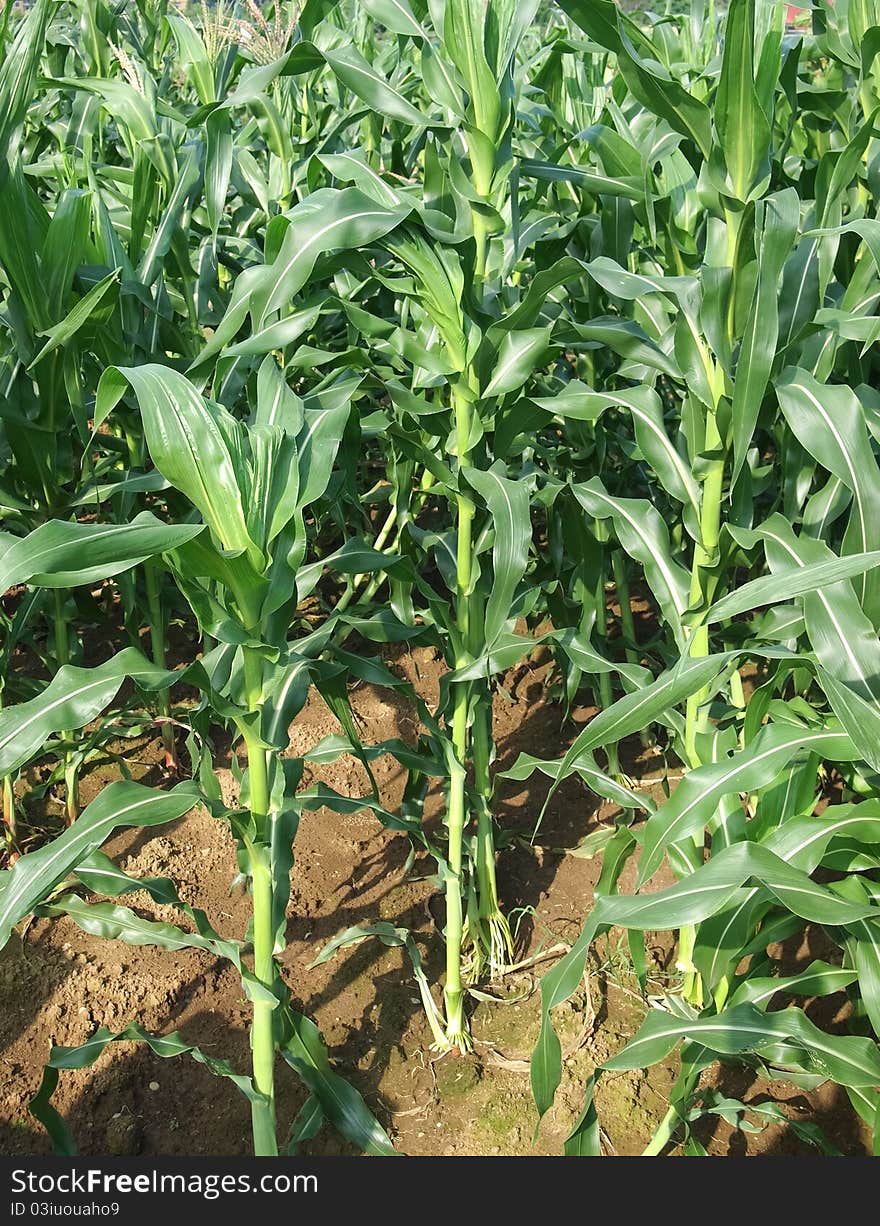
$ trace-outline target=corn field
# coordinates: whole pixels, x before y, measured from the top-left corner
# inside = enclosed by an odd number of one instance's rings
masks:
[[[695,0],[641,12],[603,0],[218,0],[211,5],[160,0],[6,0],[0,20],[0,768],[3,796],[0,932],[5,1153],[504,1153],[699,1155],[724,1152],[878,1153],[880,1140],[880,0],[818,0],[800,14],[777,0]],[[151,996],[163,965],[191,968],[201,1009]],[[76,1128],[101,1099],[120,1140]],[[190,1130],[209,1102],[224,1132],[201,1147]],[[191,856],[180,881],[143,851]]]

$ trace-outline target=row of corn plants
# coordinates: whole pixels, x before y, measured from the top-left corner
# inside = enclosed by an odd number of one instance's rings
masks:
[[[532,1085],[539,1114],[551,1106],[562,1069],[552,1010],[575,990],[595,937],[615,926],[626,929],[644,978],[644,931],[676,930],[681,991],[657,999],[637,1035],[590,1079],[583,1115],[565,1145],[568,1153],[599,1153],[600,1133],[592,1086],[605,1069],[645,1068],[682,1046],[669,1109],[645,1152],[659,1154],[676,1138],[692,1153],[705,1153],[691,1126],[714,1103],[701,1078],[708,1066],[732,1057],[808,1089],[829,1078],[843,1086],[868,1127],[876,1130],[875,866],[876,775],[876,528],[869,509],[879,476],[872,448],[871,344],[879,271],[870,165],[875,151],[871,34],[879,14],[870,6],[821,7],[805,37],[787,35],[779,7],[731,3],[719,40],[701,5],[681,20],[650,30],[605,5],[562,4],[601,60],[586,68],[594,84],[590,121],[564,97],[558,105],[587,167],[536,139],[532,172],[574,196],[589,221],[583,253],[591,283],[575,308],[590,330],[601,327],[614,354],[594,358],[575,403],[579,416],[598,423],[606,447],[639,455],[642,497],[633,499],[631,466],[571,481],[571,493],[640,568],[666,628],[656,680],[607,707],[575,741],[560,763],[521,762],[517,773],[540,768],[561,781],[609,731],[617,738],[659,720],[686,776],[641,827],[621,824],[608,843],[595,904],[575,948],[542,980],[543,1027],[532,1061]],[[824,1032],[797,1003],[779,1009],[780,992],[796,1000],[831,995],[844,986],[852,1000],[848,1034]],[[807,929],[821,925],[838,956],[789,973],[774,944]],[[616,201],[583,191],[585,174],[615,179]],[[619,874],[631,856],[638,856],[636,894],[618,894]],[[678,882],[660,891],[646,887],[665,860]],[[607,435],[606,418],[630,414],[631,433]],[[827,806],[830,777],[839,780],[838,803]],[[827,123],[833,89],[840,107]]]
[[[637,978],[648,993],[643,932],[670,931],[676,944],[677,988],[651,998],[642,1029],[591,1078],[566,1153],[600,1152],[594,1085],[604,1071],[648,1067],[680,1047],[680,1074],[648,1152],[702,1152],[691,1125],[716,1107],[702,1074],[729,1059],[808,1089],[832,1079],[876,1136],[880,1078],[879,824],[880,408],[874,384],[880,276],[876,126],[880,9],[873,0],[815,4],[808,24],[791,31],[777,0],[694,1],[685,15],[626,16],[609,0],[308,0],[302,5],[38,0],[25,17],[6,10],[0,85],[0,279],[0,477],[3,614],[0,737],[7,867],[0,877],[1,942],[28,916],[67,917],[86,932],[135,945],[200,949],[234,964],[252,1008],[251,1073],[137,1024],[52,1053],[33,1110],[62,1150],[75,1144],[50,1099],[62,1069],[89,1065],[114,1041],[144,1041],[160,1056],[188,1055],[235,1084],[250,1100],[256,1153],[293,1152],[327,1120],[367,1153],[394,1151],[363,1099],[338,1073],[281,971],[297,825],[303,811],[368,809],[433,862],[445,902],[443,983],[429,983],[412,935],[366,916],[320,956],[371,936],[406,946],[437,1052],[470,1051],[469,990],[502,976],[518,955],[496,870],[511,835],[496,823],[499,787],[540,773],[553,791],[571,775],[620,813],[589,838],[603,865],[580,939],[541,979],[542,1027],[530,1074],[539,1117],[551,1109],[564,1066],[552,1010],[577,992],[601,934],[625,929]],[[231,829],[253,917],[246,933],[224,937],[166,881],[130,877],[100,849],[116,828],[170,823],[199,803]],[[553,655],[552,691],[564,715],[586,689],[599,713],[550,760],[525,755],[499,776],[492,720],[495,689],[540,644]],[[416,741],[363,744],[347,700],[357,681],[396,689],[419,715]],[[385,643],[433,646],[446,664],[436,704],[387,666]],[[306,764],[348,752],[362,760],[371,790],[355,798],[302,782]],[[339,720],[340,732],[303,759],[290,756],[290,727],[314,691]],[[126,777],[125,740],[151,730],[164,741],[165,784],[151,789]],[[661,804],[625,773],[621,743],[641,736],[670,775]],[[279,1139],[275,1102],[279,1057],[308,1090],[289,1137]],[[793,972],[777,956],[780,942],[818,926],[833,953]],[[77,780],[97,753],[118,755],[123,776],[82,809]],[[846,1033],[819,1028],[796,1001],[843,992],[851,999]],[[213,748],[225,731],[243,765],[237,806],[222,801]],[[391,752],[407,776],[402,805],[389,810],[369,763]],[[179,925],[147,919],[118,900],[138,888],[179,909]],[[64,808],[48,840],[27,816],[39,791]],[[96,665],[87,652],[97,632],[120,649]],[[435,789],[444,793],[440,828],[424,819]],[[38,788],[27,781],[36,760],[54,764]],[[637,862],[634,893],[619,892],[628,861]],[[634,595],[648,606],[647,630],[633,616]]]

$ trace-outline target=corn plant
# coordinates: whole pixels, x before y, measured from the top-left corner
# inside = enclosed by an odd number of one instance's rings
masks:
[[[83,886],[114,897],[142,886],[122,872],[96,849],[114,826],[164,822],[189,810],[197,794],[189,783],[165,793],[133,784],[111,784],[64,836],[15,864],[3,886],[4,933],[40,899],[42,915],[68,915],[85,929],[113,939],[170,948],[190,945],[233,960],[253,1009],[253,1078],[234,1075],[227,1065],[194,1049],[191,1054],[218,1074],[231,1077],[251,1102],[255,1152],[276,1154],[275,1063],[278,1050],[303,1079],[312,1094],[301,1120],[314,1124],[325,1112],[349,1137],[371,1152],[392,1152],[389,1141],[356,1092],[331,1071],[316,1027],[292,1008],[274,958],[284,945],[292,845],[301,808],[335,803],[322,792],[293,794],[302,772],[302,761],[282,758],[291,721],[305,702],[313,672],[328,672],[330,692],[338,668],[323,664],[317,652],[300,654],[287,636],[296,605],[320,572],[303,565],[308,544],[304,516],[325,491],[354,388],[352,381],[331,395],[300,400],[285,388],[275,366],[262,366],[252,422],[240,423],[220,406],[204,399],[184,376],[168,368],[149,364],[123,370],[109,367],[98,392],[97,421],[111,413],[130,386],[135,391],[150,455],[163,476],[203,518],[196,523],[109,529],[110,540],[133,548],[144,534],[173,574],[201,626],[219,645],[180,673],[170,675],[129,649],[96,670],[63,669],[29,715],[23,708],[7,710],[11,742],[20,756],[61,719],[83,723],[128,674],[146,688],[184,678],[202,691],[208,719],[231,721],[243,740],[247,762],[240,810],[225,810],[207,756],[198,765],[205,799],[217,816],[228,820],[236,837],[241,872],[251,888],[253,970],[242,962],[243,943],[219,938],[202,914],[181,902],[169,881],[147,885],[154,898],[177,906],[195,927],[195,933],[143,919],[129,909],[54,889],[72,871]],[[56,1049],[34,1110],[58,1139],[67,1140],[49,1101],[59,1068],[91,1062],[108,1042],[138,1037],[164,1057],[189,1050],[175,1037],[150,1037],[134,1025],[118,1035],[99,1032],[80,1053]],[[86,561],[90,542],[107,533],[53,522],[24,539],[31,557],[46,538],[47,572],[16,577],[52,587],[80,577],[63,568],[75,548]],[[338,564],[366,570],[369,550],[350,550]],[[100,550],[87,574],[102,571]]]
[[[289,214],[290,226],[272,264],[250,270],[238,283],[226,316],[200,359],[210,359],[232,341],[247,314],[256,338],[272,312],[299,292],[303,280],[290,274],[291,260],[309,232],[303,218],[310,205],[323,210],[325,248],[339,245],[329,230],[359,222],[361,230],[389,221],[373,241],[380,253],[376,275],[356,267],[344,285],[338,277],[338,304],[355,336],[389,369],[391,398],[389,471],[394,475],[398,503],[376,536],[379,544],[397,522],[395,548],[408,548],[420,571],[430,558],[448,587],[453,603],[422,578],[392,577],[393,609],[404,625],[414,617],[413,596],[419,599],[452,668],[437,715],[443,720],[440,773],[448,774],[447,812],[448,844],[441,861],[447,904],[446,1036],[440,1045],[468,1049],[462,969],[463,948],[471,975],[501,968],[513,952],[509,929],[498,900],[491,802],[491,675],[529,650],[529,641],[510,634],[509,626],[525,607],[520,587],[528,561],[530,528],[528,488],[508,475],[504,453],[493,453],[487,442],[494,404],[522,387],[549,349],[549,327],[535,327],[543,298],[494,305],[497,287],[524,252],[503,249],[500,239],[511,204],[508,184],[514,53],[532,11],[497,5],[479,13],[470,5],[433,6],[429,14],[439,46],[407,5],[367,4],[369,13],[397,35],[402,48],[419,47],[421,77],[428,95],[437,94],[443,111],[425,115],[367,64],[356,46],[337,35],[294,50],[294,65],[323,58],[343,85],[404,132],[438,129],[429,142],[427,197],[376,173],[371,143],[354,155],[319,154],[318,162],[332,178],[355,186],[315,193]],[[451,512],[450,533],[423,534],[409,510],[410,499],[428,488],[445,495]],[[382,319],[388,303],[370,304],[391,292],[399,296],[400,321],[392,332]],[[466,134],[464,149],[444,137],[450,115]],[[480,560],[491,549],[491,573]]]
[[[622,825],[608,843],[594,907],[578,944],[543,981],[543,1031],[532,1060],[532,1084],[540,1113],[549,1108],[562,1070],[550,1010],[578,986],[593,938],[615,924],[631,930],[679,928],[680,995],[667,997],[607,1069],[641,1067],[660,1059],[683,1039],[681,1072],[667,1113],[646,1152],[659,1153],[694,1116],[701,1074],[715,1059],[735,1056],[809,1087],[828,1075],[845,1087],[858,1113],[875,1125],[878,1048],[856,1020],[854,1036],[828,1036],[796,1008],[767,1012],[775,991],[821,995],[849,985],[859,1019],[873,1013],[869,946],[878,917],[873,889],[857,869],[872,863],[874,748],[866,733],[872,701],[876,540],[868,509],[877,482],[870,439],[870,397],[836,383],[862,361],[847,345],[829,301],[874,301],[876,223],[865,216],[864,153],[873,135],[856,107],[834,146],[819,149],[811,176],[792,183],[787,153],[797,115],[797,48],[783,48],[781,13],[768,5],[760,19],[746,0],[730,5],[717,60],[711,41],[681,57],[608,5],[562,5],[591,38],[607,49],[627,85],[628,133],[609,78],[589,142],[596,169],[537,164],[532,173],[571,184],[640,169],[639,136],[673,152],[647,166],[622,251],[613,260],[603,253],[585,266],[615,313],[576,329],[589,339],[602,334],[625,362],[590,372],[592,385],[561,390],[559,416],[599,421],[613,409],[631,413],[637,451],[666,498],[681,506],[674,535],[647,502],[617,497],[598,476],[571,489],[589,516],[610,521],[622,547],[639,564],[676,645],[666,672],[605,710],[580,734],[561,763],[521,762],[512,773],[519,778],[538,767],[560,781],[591,748],[657,720],[667,724],[686,778],[638,832]],[[818,962],[785,979],[777,973],[767,947],[808,922],[820,923],[845,953],[842,968]],[[680,883],[656,893],[615,896],[622,865],[637,851],[640,888],[667,858]],[[823,774],[831,764],[867,799],[814,813]],[[584,1113],[566,1145],[567,1153],[598,1153],[599,1135],[591,1083]],[[759,686],[747,701],[740,671],[748,659],[758,666]],[[821,887],[810,878],[817,866],[844,872],[843,880]],[[738,585],[736,575],[762,561],[772,572]],[[669,400],[673,400],[680,443],[666,433]],[[631,247],[639,226],[647,232],[645,247]]]

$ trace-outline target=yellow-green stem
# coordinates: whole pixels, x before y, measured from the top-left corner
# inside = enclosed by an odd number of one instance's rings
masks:
[[[473,688],[469,681],[456,684],[453,701],[453,747],[457,765],[450,782],[448,817],[449,867],[452,879],[447,882],[447,976],[445,994],[447,1021],[447,1042],[463,1051],[470,1047],[463,1007],[461,980],[462,943],[464,932],[462,909],[462,844],[467,815],[466,775],[469,744],[468,722]],[[477,617],[472,621],[472,597],[471,593],[474,503],[464,489],[461,474],[469,459],[473,406],[473,390],[462,381],[452,387],[452,397],[460,487],[456,495],[456,624],[458,636],[457,668],[469,662],[473,645],[472,634],[477,627]],[[477,923],[489,901],[484,895],[484,887],[498,903],[494,883],[494,850],[488,799],[490,784],[488,774],[489,744],[491,736],[491,702],[487,714],[479,701],[474,714],[478,729],[480,772],[476,782],[481,794],[476,871],[480,890]],[[472,209],[475,244],[474,288],[480,302],[487,268],[489,235],[485,217],[479,208]],[[478,147],[471,147],[472,177],[479,198],[487,201],[491,188],[492,172]],[[481,933],[472,933],[479,958]]]
[[[155,664],[164,669],[166,665],[166,651],[164,617],[159,586],[157,568],[151,560],[144,562],[145,585],[146,589],[152,657]],[[157,705],[159,714],[162,719],[161,732],[165,754],[165,766],[169,769],[177,769],[177,760],[173,726],[168,721],[170,714],[170,689],[164,688],[157,693]]]
[[[272,877],[268,848],[269,781],[267,752],[259,737],[259,724],[262,702],[261,659],[254,651],[244,648],[244,668],[251,722],[243,728],[248,761],[248,789],[255,839],[248,847],[252,885],[254,972],[256,979],[271,992],[275,981]],[[252,1104],[252,1120],[254,1145],[256,1156],[273,1156],[276,1152],[274,1076],[275,1056],[274,1009],[270,1001],[256,1000],[253,1004],[253,1018],[251,1038],[254,1087],[263,1099]]]
[[[68,825],[72,825],[79,816],[79,767],[73,754],[66,753],[64,759],[64,771],[66,802],[66,809]]]
[[[3,820],[7,845],[14,845],[17,837],[15,805],[14,791],[11,777],[7,774],[3,778]],[[0,688],[0,710],[3,705],[3,692]]]
[[[464,924],[463,914],[461,870],[462,864],[462,848],[466,801],[465,772],[463,767],[456,765],[450,778],[448,812],[448,859],[449,875],[446,892],[446,980],[444,992],[446,1019],[446,1041],[450,1047],[456,1047],[463,1052],[468,1050],[467,1025],[464,1015],[461,969],[461,948]],[[456,715],[461,703],[456,697]],[[466,710],[466,695],[464,700]]]
[[[625,657],[629,663],[638,663],[639,652],[635,646],[637,640],[625,559],[621,549],[616,549],[612,556],[612,570],[620,615],[621,630],[623,636]]]
[[[53,625],[55,642],[54,646],[56,662],[59,667],[66,665],[70,662],[69,635],[65,606],[66,600],[66,591],[57,587],[54,591],[54,608]]]
[[[712,600],[717,584],[717,576],[715,572],[720,535],[720,520],[724,481],[725,459],[719,455],[709,466],[702,489],[700,528],[700,540],[695,544],[690,589],[690,604],[695,605]],[[690,765],[695,767],[700,764],[696,744],[697,732],[706,730],[707,718],[704,708],[708,694],[703,690],[692,696],[687,703],[685,738],[685,749]],[[708,628],[704,623],[694,630],[689,639],[689,655],[695,659],[709,655],[709,639]],[[706,452],[719,452],[722,444],[714,414],[708,412],[706,422]]]
[[[276,1152],[274,1075],[275,1057],[274,1010],[271,1003],[260,1000],[253,1002],[252,1045],[253,1078],[255,1088],[266,1101],[252,1104],[252,1117],[254,1148],[257,1156],[273,1156]],[[272,883],[267,848],[254,848],[250,866],[252,877],[254,972],[258,981],[271,990],[275,981],[274,936],[272,917]],[[265,757],[264,751],[259,749],[256,757]]]
[[[476,927],[472,934],[475,953],[475,972],[487,963],[490,976],[501,973],[513,958],[513,942],[508,922],[500,907],[496,874],[494,832],[491,807],[492,785],[490,770],[492,743],[492,695],[488,682],[482,682],[473,708],[471,742],[475,786],[477,794],[477,832],[475,865],[478,891]]]
[[[491,797],[490,759],[491,755],[491,721],[492,717],[491,694],[487,684],[483,684],[474,712],[474,724],[472,734],[472,752],[474,764],[475,787],[482,801],[478,814],[478,836],[477,869],[480,886],[480,914],[488,915],[493,907],[497,910],[497,890],[494,859],[494,845],[489,804]]]
[[[486,223],[481,213],[474,209],[473,214],[474,233],[476,245],[475,274],[475,282],[479,288],[485,277],[488,255],[488,233]]]
[[[354,576],[350,584],[334,606],[334,612],[342,613],[350,606],[357,595],[358,590],[369,577],[370,580],[359,599],[367,602],[373,597],[386,578],[385,572],[377,571],[371,577],[366,573]],[[372,547],[378,552],[384,551],[391,554],[396,553],[402,538],[404,525],[399,523],[397,510],[392,508],[374,542]],[[434,478],[428,469],[424,469],[414,497],[420,501],[426,497],[433,487]],[[397,530],[391,543],[385,551],[385,547],[391,529],[397,522]]]
[[[732,673],[729,684],[732,703],[737,709],[744,712],[746,707],[746,702],[743,685],[742,676],[738,669]]]
[[[702,486],[700,540],[695,544],[690,591],[691,606],[711,602],[717,586],[717,554],[720,537],[720,520],[725,464],[722,454],[711,462]],[[697,736],[708,729],[708,688],[703,688],[687,700],[684,740],[685,752],[689,764],[693,769],[700,765],[700,755],[697,746]],[[682,996],[697,1007],[702,1007],[703,997],[702,982],[693,962],[696,933],[692,926],[681,930],[679,936],[678,965],[685,975]],[[704,657],[710,653],[708,627],[704,624],[694,629],[689,641],[689,656]],[[722,444],[714,413],[707,413],[705,447],[706,453],[719,452]]]
[[[603,554],[596,580],[594,596],[596,615],[596,633],[601,643],[606,643],[608,632],[608,617],[605,588],[606,580],[606,560]],[[598,705],[604,712],[614,703],[613,691],[610,673],[604,672],[598,675],[597,693]],[[617,742],[610,742],[604,746],[607,769],[612,776],[618,776],[620,772],[618,746]],[[594,523],[596,536],[600,542],[608,541],[608,532],[602,520],[596,519]]]
[[[466,769],[468,753],[468,723],[470,683],[460,682],[454,687],[452,740],[456,765],[449,782],[448,819],[448,857],[450,877],[447,883],[447,917],[446,938],[447,972],[445,994],[448,1043],[463,1051],[469,1047],[463,1009],[461,978],[461,950],[463,931],[462,896],[462,846],[467,807],[466,790]],[[472,570],[472,531],[474,504],[464,489],[461,479],[456,497],[457,538],[456,557],[456,622],[458,637],[457,668],[467,663],[470,628],[469,600]],[[453,390],[453,408],[455,419],[459,472],[467,464],[471,429],[472,400],[466,389],[456,385]]]
[[[671,1105],[655,1131],[649,1143],[643,1151],[642,1156],[658,1156],[671,1141],[677,1128],[682,1121],[682,1113],[677,1104],[682,1104],[682,1110],[687,1104],[699,1081],[699,1073],[687,1072],[682,1071],[673,1088],[675,1102]]]
[[[61,667],[70,664],[69,630],[65,606],[67,593],[61,589],[54,589],[54,610],[53,617],[56,663]],[[68,825],[72,825],[79,813],[78,767],[72,754],[65,752],[63,762],[63,768],[65,784],[65,800]],[[69,736],[74,739],[75,733],[70,731]]]
[[[15,808],[14,792],[11,778],[7,775],[3,779],[3,819],[7,842],[14,844],[17,838],[17,828]]]

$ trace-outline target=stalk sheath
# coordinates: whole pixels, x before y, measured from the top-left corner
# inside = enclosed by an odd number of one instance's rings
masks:
[[[144,565],[145,584],[150,625],[151,652],[154,663],[165,669],[166,663],[165,622],[158,579],[158,572],[154,563],[149,560]],[[170,697],[168,689],[161,689],[157,695],[157,705],[159,713],[162,718],[161,732],[165,754],[165,769],[177,770],[177,759],[173,727],[168,721],[170,714]]]
[[[463,994],[461,974],[462,943],[464,931],[463,912],[462,848],[467,809],[467,769],[469,738],[468,722],[470,699],[470,682],[459,682],[454,686],[452,741],[455,764],[449,783],[448,814],[448,858],[446,951],[447,973],[445,992],[447,1031],[447,1042],[463,1051],[470,1049],[463,1011]],[[455,664],[461,668],[469,661],[470,615],[469,601],[472,572],[472,533],[474,503],[463,487],[462,469],[468,464],[472,408],[471,398],[461,386],[456,385],[452,396],[459,470],[459,487],[456,497],[456,601],[455,610],[458,641]]]
[[[268,848],[269,785],[267,752],[258,736],[261,702],[260,657],[245,647],[245,675],[253,724],[244,730],[248,764],[248,780],[250,807],[256,839],[248,844],[249,864],[252,882],[254,973],[260,984],[271,992],[275,982],[272,874]],[[271,1001],[254,1000],[251,1038],[254,1087],[265,1100],[252,1103],[252,1117],[255,1151],[258,1157],[276,1154],[274,1074],[275,1059],[274,1008]]]

